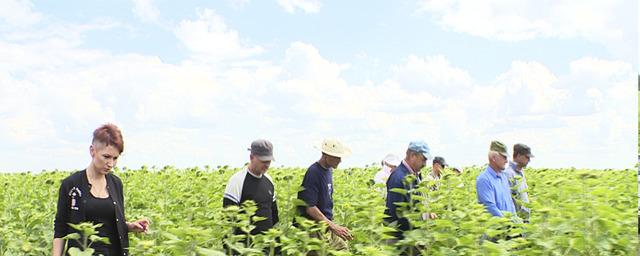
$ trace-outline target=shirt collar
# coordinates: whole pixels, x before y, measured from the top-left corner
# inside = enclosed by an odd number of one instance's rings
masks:
[[[417,172],[410,167],[408,163],[404,160],[402,160],[402,164],[406,165],[405,166],[412,174],[417,175]]]
[[[494,169],[493,170],[491,166],[487,166],[487,170],[491,175],[492,177],[497,178],[501,178],[501,174],[500,176]]]
[[[326,171],[331,171],[332,169],[332,167],[328,167],[326,168],[322,166],[319,162],[318,160],[317,162],[316,162],[318,166],[322,169]]]
[[[509,162],[509,164],[511,167],[511,168],[514,172],[521,173],[522,173],[522,169],[525,169],[523,168],[519,170],[518,169],[518,164],[514,162]]]
[[[263,175],[261,175],[259,176],[254,174],[250,171],[249,170],[248,166],[246,167],[245,168],[247,173],[248,173],[252,176],[256,178],[262,178]]]

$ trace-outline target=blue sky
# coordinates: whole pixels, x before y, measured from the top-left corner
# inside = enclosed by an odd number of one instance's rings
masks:
[[[442,155],[453,165],[485,164],[488,145],[493,138],[511,145],[518,142],[529,144],[536,156],[531,167],[630,168],[635,165],[637,149],[638,4],[634,1],[506,1],[490,0],[390,1],[250,0],[204,1],[43,1],[3,0],[0,18],[0,150],[2,171],[85,168],[89,160],[88,147],[92,130],[104,122],[114,122],[123,129],[126,145],[119,166],[170,165],[181,167],[216,165],[240,166],[249,159],[245,148],[257,137],[274,141],[277,166],[308,166],[320,156],[314,148],[325,137],[339,138],[352,148],[354,155],[343,160],[343,166],[361,166],[379,161],[387,153],[403,154],[410,140],[421,139],[430,143],[434,155]]]

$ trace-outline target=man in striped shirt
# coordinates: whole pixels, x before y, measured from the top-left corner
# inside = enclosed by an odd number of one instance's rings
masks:
[[[512,190],[512,194],[517,213],[522,217],[525,222],[529,222],[530,213],[530,209],[523,205],[524,204],[529,203],[528,191],[528,186],[526,180],[524,168],[526,167],[534,155],[531,152],[530,147],[524,144],[519,143],[514,145],[513,150],[513,161],[509,163],[505,171],[509,180],[510,186]]]

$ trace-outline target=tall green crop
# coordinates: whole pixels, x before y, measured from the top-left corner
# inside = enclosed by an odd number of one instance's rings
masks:
[[[421,194],[414,197],[425,203],[414,204],[404,212],[416,229],[407,233],[405,241],[392,246],[387,243],[389,228],[383,222],[385,204],[383,186],[373,184],[372,179],[378,168],[351,168],[334,171],[334,219],[338,224],[348,227],[354,235],[349,252],[335,252],[322,241],[308,234],[325,228],[305,220],[297,227],[291,226],[296,214],[295,207],[301,203],[296,197],[305,172],[304,168],[274,168],[267,171],[274,178],[281,221],[269,232],[246,239],[247,234],[233,235],[234,228],[246,231],[251,229],[251,203],[245,206],[249,212],[233,207],[222,209],[222,196],[229,177],[239,169],[226,167],[177,169],[169,166],[164,168],[146,167],[135,170],[114,170],[124,183],[126,214],[129,220],[145,217],[151,220],[151,228],[147,234],[130,234],[131,255],[226,255],[233,249],[247,255],[274,255],[278,249],[285,255],[303,255],[312,249],[322,254],[393,255],[403,250],[413,250],[426,255],[536,254],[557,255],[632,255],[636,253],[637,205],[637,183],[636,172],[632,170],[616,170],[534,169],[526,171],[529,188],[531,215],[530,223],[523,223],[515,216],[508,218],[492,218],[477,201],[475,191],[475,178],[482,168],[478,167],[467,168],[461,176],[446,172],[441,181],[423,182],[414,192]],[[0,174],[0,184],[3,192],[0,196],[0,255],[49,255],[53,236],[53,222],[60,183],[71,172],[54,171],[39,173]],[[422,220],[423,212],[435,212],[439,217],[434,220]],[[482,237],[495,237],[495,243]],[[435,185],[437,190],[428,189]]]

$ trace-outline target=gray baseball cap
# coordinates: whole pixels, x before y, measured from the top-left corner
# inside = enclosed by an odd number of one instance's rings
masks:
[[[519,154],[526,155],[530,157],[534,157],[534,156],[531,152],[531,151],[530,147],[524,144],[520,143],[516,144],[515,144],[513,149],[515,154]]]
[[[434,157],[433,161],[434,163],[438,163],[442,166],[445,167],[449,166],[448,165],[443,157],[439,156],[435,156],[437,157]]]
[[[261,139],[259,139],[252,142],[250,147],[248,150],[261,161],[275,161],[274,157],[273,156],[273,147],[272,143],[267,140]]]

